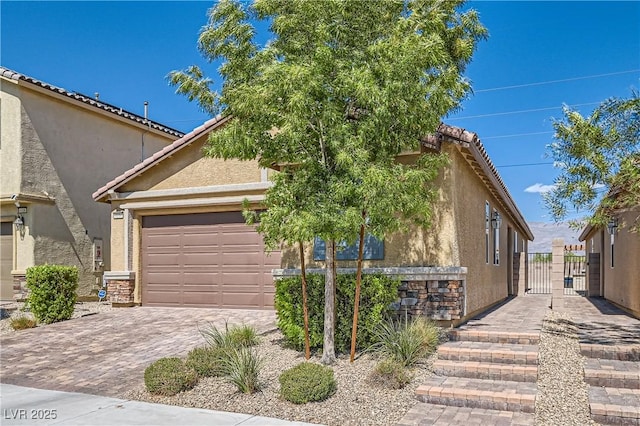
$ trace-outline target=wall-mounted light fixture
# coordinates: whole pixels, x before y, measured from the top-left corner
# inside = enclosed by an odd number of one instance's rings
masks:
[[[492,227],[494,229],[498,229],[501,227],[502,219],[499,213],[500,212],[494,211],[491,221]]]
[[[24,220],[22,216],[17,216],[13,223],[16,231],[20,236],[22,240],[23,239],[25,234],[25,225]]]
[[[25,220],[23,215],[27,213],[27,206],[20,206],[18,201],[16,201],[17,210],[17,214],[16,218],[13,223],[16,231],[20,236],[21,239],[24,239],[25,231]]]
[[[607,226],[608,231],[610,235],[614,235],[616,233],[618,226],[618,222],[617,218],[611,218],[608,223]]]

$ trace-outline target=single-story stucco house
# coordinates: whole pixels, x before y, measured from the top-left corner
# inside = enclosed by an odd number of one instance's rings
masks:
[[[587,260],[586,276],[589,296],[600,296],[640,319],[640,233],[630,231],[640,215],[640,205],[625,211],[621,211],[604,227],[586,226],[579,237],[579,241],[584,241]]]
[[[109,206],[96,203],[90,198],[93,190],[115,175],[121,173],[182,136],[180,132],[97,99],[63,89],[5,68],[0,67],[0,214],[0,255],[1,259],[0,301],[24,297],[25,272],[28,267],[47,263],[77,266],[79,271],[79,295],[89,295],[102,287],[102,271],[111,269],[109,244],[110,236]]]
[[[259,168],[257,162],[204,158],[202,150],[209,134],[222,126],[231,118],[217,116],[100,188],[92,195],[96,201],[111,204],[111,270],[105,273],[109,296],[113,302],[147,305],[270,309],[273,305],[273,277],[296,273],[297,257],[294,250],[286,248],[266,254],[261,237],[252,226],[246,225],[241,214],[243,199],[258,209],[270,184],[269,176],[277,171]],[[437,319],[460,321],[499,302],[510,295],[523,294],[526,286],[526,252],[533,235],[476,135],[462,129],[441,125],[437,133],[423,140],[423,151],[442,150],[451,158],[438,180],[439,194],[432,228],[394,235],[374,245],[364,267],[400,276],[405,282],[400,293],[402,304],[413,313],[423,313]],[[323,266],[317,259],[322,248],[317,244],[307,252],[309,268]],[[345,254],[338,257],[339,267],[353,267],[354,262]]]

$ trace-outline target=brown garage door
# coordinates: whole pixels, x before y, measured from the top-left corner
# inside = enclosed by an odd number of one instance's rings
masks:
[[[246,225],[240,212],[177,215],[149,216],[142,218],[142,304],[149,306],[177,306],[239,308],[272,308],[274,289],[271,270],[280,267],[280,252],[273,252],[269,255],[265,254],[262,238],[253,227]]]
[[[11,272],[13,265],[13,226],[12,222],[0,222],[0,300],[13,300],[13,279]]]

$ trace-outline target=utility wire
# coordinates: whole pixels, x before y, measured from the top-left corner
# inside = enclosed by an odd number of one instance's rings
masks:
[[[578,77],[563,79],[551,80],[540,82],[528,83],[516,85],[498,87],[483,89],[475,90],[474,93],[478,93],[511,89],[527,87],[543,85],[574,81],[596,78],[618,75],[633,73],[640,71],[640,69],[635,69],[631,70],[623,71],[609,73]]]
[[[538,163],[527,163],[515,164],[499,165],[494,167],[498,168],[502,168],[521,167],[535,166],[544,165],[552,165],[555,163],[551,162],[540,162]]]
[[[552,134],[555,132],[551,131],[544,131],[540,132],[535,132],[525,133],[515,134],[503,135],[495,136],[483,137],[481,138],[483,141],[489,139],[493,139],[508,138],[526,136],[538,135],[547,134]]]
[[[534,112],[544,111],[549,110],[554,110],[562,108],[564,106],[556,106],[554,107],[550,107],[531,109],[525,110],[511,111],[494,113],[477,115],[473,116],[468,116],[447,118],[446,122],[447,121],[466,119],[482,118],[496,116],[516,114]],[[592,102],[588,103],[566,105],[569,107],[576,107],[594,105],[602,103],[600,102]]]

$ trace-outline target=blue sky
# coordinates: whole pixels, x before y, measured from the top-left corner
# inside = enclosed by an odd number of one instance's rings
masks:
[[[640,86],[640,2],[556,2],[472,1],[467,6],[478,10],[491,38],[481,44],[467,72],[476,93],[463,103],[463,109],[447,118],[445,122],[477,132],[527,221],[550,221],[539,192],[551,184],[557,173],[546,156],[545,146],[552,141],[552,118],[561,116],[561,104],[570,104],[587,115],[600,101],[612,96],[624,97]],[[200,29],[207,21],[206,11],[214,4],[210,1],[112,2],[40,2],[3,0],[0,4],[0,65],[69,90],[91,95],[98,91],[102,100],[139,114],[143,114],[143,102],[149,101],[149,118],[186,132],[209,118],[167,85],[166,73],[197,63],[216,80],[216,68],[201,58],[195,45]],[[263,29],[259,36],[269,37]]]

